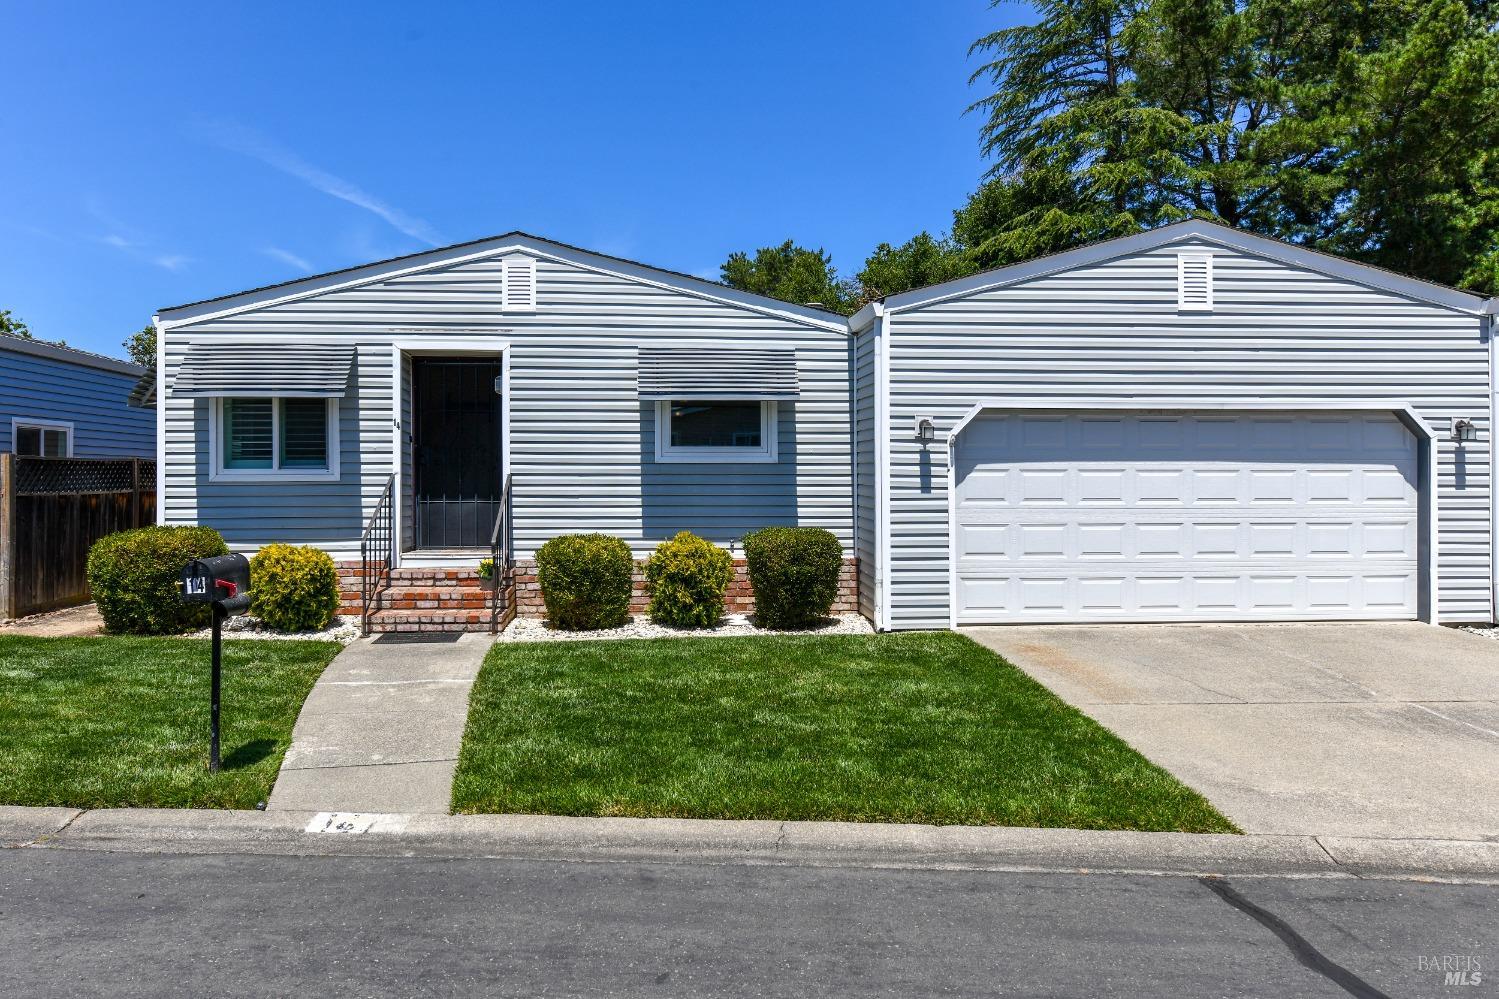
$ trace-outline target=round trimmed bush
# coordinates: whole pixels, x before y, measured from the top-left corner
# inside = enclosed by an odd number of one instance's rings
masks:
[[[628,545],[619,538],[603,534],[571,534],[551,538],[536,553],[538,582],[552,627],[571,631],[592,630],[621,626],[629,620],[629,609],[633,588],[634,560]]]
[[[283,544],[272,544],[264,547],[249,561],[252,602],[250,613],[274,630],[289,632],[319,630],[329,626],[341,605],[336,566],[331,557],[316,548]]]
[[[755,595],[757,624],[762,627],[784,629],[808,627],[827,617],[836,598],[843,561],[841,545],[835,535],[823,528],[773,527],[754,532],[743,538],[748,575]]]
[[[726,591],[733,578],[732,558],[728,552],[709,541],[684,530],[660,544],[646,564],[644,572],[651,599],[648,611],[654,622],[675,627],[705,628],[715,626],[722,617]]]
[[[108,632],[115,634],[154,635],[177,634],[209,624],[210,607],[205,604],[188,604],[180,601],[180,574],[190,560],[228,554],[228,549],[221,535],[212,528],[193,526],[151,526],[110,534],[95,542],[88,555],[86,572],[92,594]]]

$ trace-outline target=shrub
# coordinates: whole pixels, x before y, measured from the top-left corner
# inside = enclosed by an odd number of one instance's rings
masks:
[[[826,530],[815,528],[775,527],[754,532],[743,538],[748,574],[756,600],[756,623],[764,628],[796,628],[809,626],[827,616],[836,597],[842,565],[842,548],[835,535]]]
[[[615,537],[602,534],[575,534],[553,537],[539,549],[536,556],[538,582],[549,619],[554,627],[564,630],[590,630],[621,626],[629,620],[629,608],[633,587],[634,558],[626,543]]]
[[[722,616],[726,590],[733,578],[733,560],[728,552],[706,540],[684,530],[659,545],[645,566],[645,575],[651,598],[649,613],[657,623],[673,626],[705,628],[715,626]]]
[[[87,577],[95,601],[109,633],[147,635],[176,634],[209,624],[209,605],[181,603],[179,587],[182,569],[193,559],[228,554],[228,549],[220,534],[211,528],[190,526],[151,526],[108,535],[93,544],[87,560]]]
[[[251,613],[272,629],[288,632],[324,629],[332,621],[340,606],[340,598],[337,571],[332,558],[318,549],[281,544],[264,546],[250,561]]]

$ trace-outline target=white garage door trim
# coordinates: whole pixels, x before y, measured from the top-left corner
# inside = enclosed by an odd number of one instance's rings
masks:
[[[1045,398],[986,398],[974,404],[952,428],[947,437],[948,598],[950,627],[958,628],[959,607],[957,469],[953,448],[965,428],[984,413],[996,411],[1037,412],[1085,411],[1116,411],[1132,413],[1184,415],[1199,412],[1294,413],[1325,411],[1396,415],[1412,433],[1417,443],[1418,481],[1418,555],[1419,573],[1417,619],[1434,625],[1439,622],[1435,501],[1436,487],[1433,447],[1435,432],[1406,400],[1362,399],[1197,399],[1188,397],[1123,399],[1075,396]]]

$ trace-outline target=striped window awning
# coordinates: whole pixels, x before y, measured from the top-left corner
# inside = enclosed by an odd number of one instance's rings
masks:
[[[172,388],[172,395],[182,397],[290,397],[335,398],[346,394],[355,351],[353,345],[303,344],[276,342],[248,343],[192,343],[178,370]]]
[[[638,382],[640,398],[650,400],[795,400],[800,396],[795,350],[791,348],[728,349],[722,348],[641,348],[638,353]]]

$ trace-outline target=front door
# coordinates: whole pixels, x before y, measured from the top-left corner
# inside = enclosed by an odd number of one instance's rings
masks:
[[[474,548],[487,547],[499,507],[503,474],[501,463],[501,399],[498,388],[502,368],[499,358],[417,357],[412,359],[412,386],[415,547],[430,549]]]

